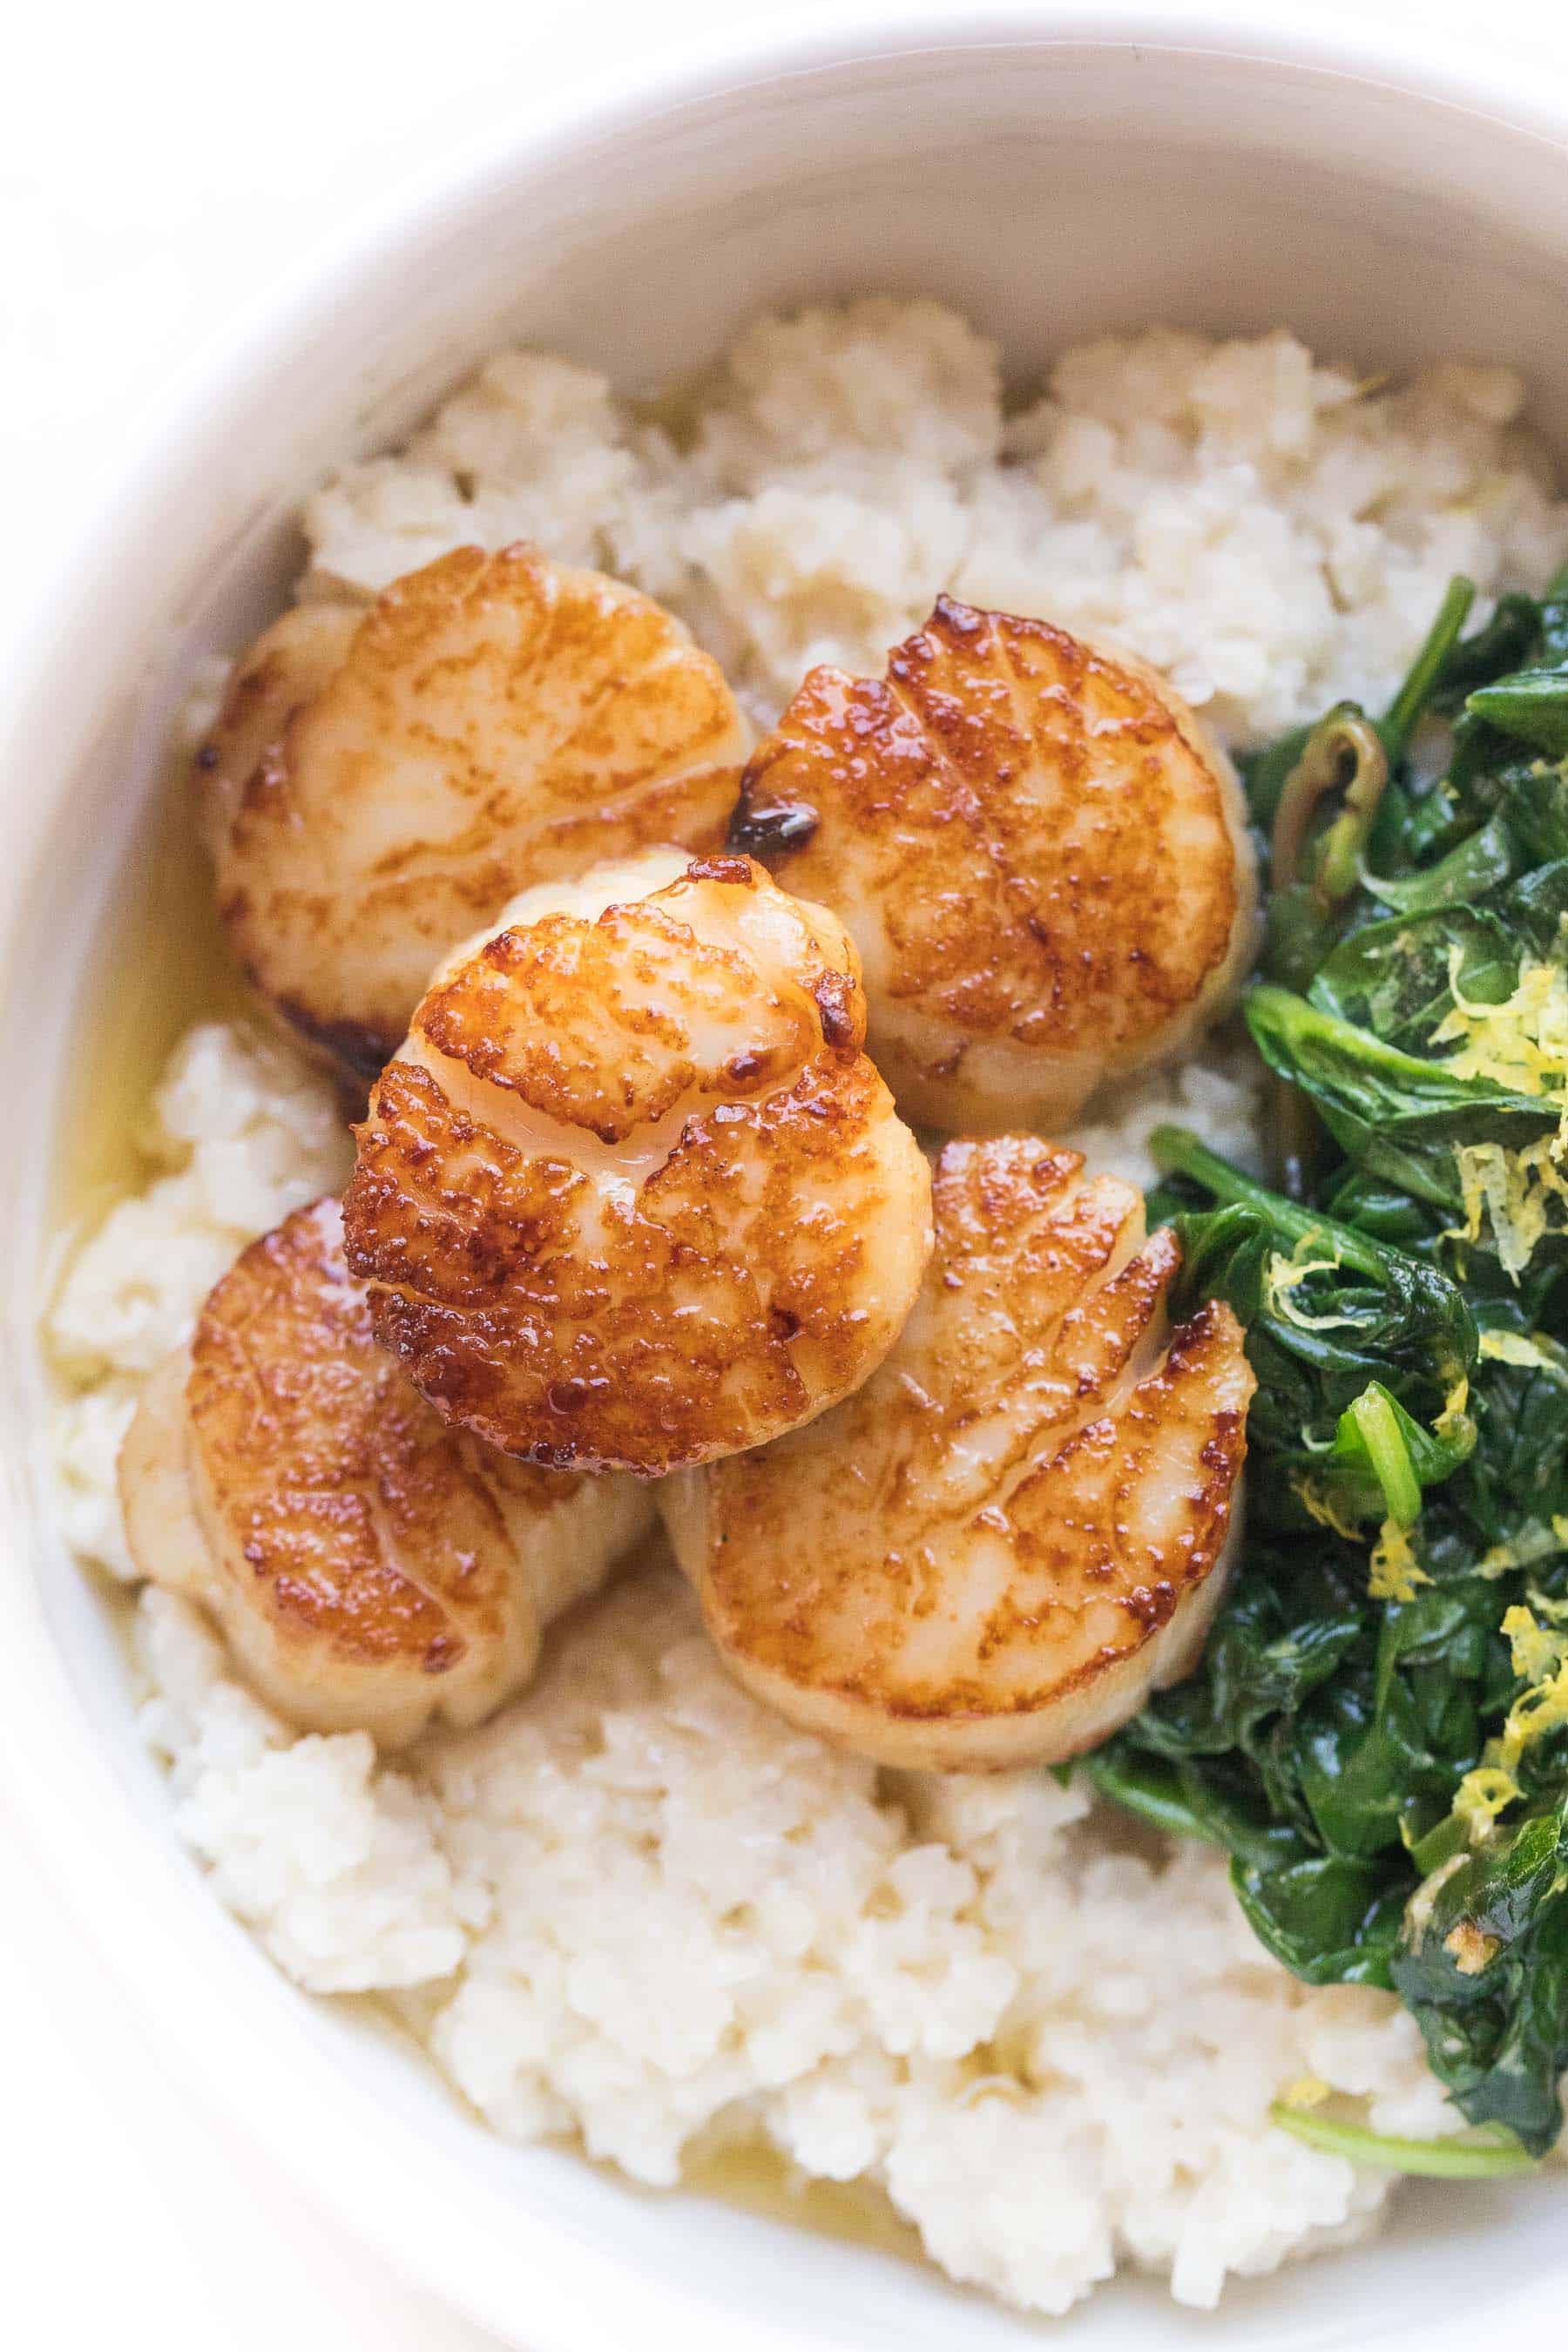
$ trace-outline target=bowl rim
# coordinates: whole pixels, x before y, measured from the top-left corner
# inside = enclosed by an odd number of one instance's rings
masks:
[[[165,505],[188,466],[187,444],[336,300],[419,233],[461,229],[521,173],[538,173],[628,127],[779,80],[934,52],[1053,47],[1125,48],[1321,72],[1493,121],[1504,131],[1568,151],[1568,97],[1526,58],[1475,58],[1458,38],[1326,15],[1276,26],[1259,15],[1268,0],[1223,0],[1191,9],[1148,0],[995,0],[980,15],[955,0],[912,0],[904,8],[849,0],[827,26],[727,25],[653,60],[606,71],[469,139],[453,138],[426,170],[400,174],[299,265],[279,265],[269,281],[144,396],[87,515],[71,517],[11,640],[20,686],[1,764],[8,771],[40,711],[61,694],[86,619],[61,625],[112,572],[115,548]],[[455,2310],[514,2342],[521,2300],[534,2352],[620,2352],[632,2328],[690,2352],[803,2352],[799,2331],[760,2311],[741,2324],[686,2280],[666,2274],[652,2311],[647,2272],[600,2235],[566,2229],[518,2197],[503,2252],[458,2195],[428,2230],[429,2171],[405,2175],[397,2159],[404,2126],[380,2129],[363,2095],[317,2105],[300,2132],[297,2082],[308,2067],[343,2079],[334,2058],[306,2053],[292,1987],[251,2005],[243,2036],[234,2035],[226,1970],[210,1965],[226,1941],[271,1968],[197,1878],[159,1910],[138,1900],[149,1862],[128,1796],[84,1718],[47,1628],[28,1615],[0,1652],[0,1798],[68,1910],[198,2100],[242,2128],[350,2234]],[[12,870],[28,871],[48,806],[25,809],[0,801],[0,832]],[[1549,2277],[1493,2305],[1498,2319],[1556,2308]],[[1384,2352],[1431,2337],[1395,2320]],[[220,2093],[202,2053],[222,2048],[226,2082]],[[210,1931],[197,1943],[181,1937],[200,1907]],[[458,2187],[462,2164],[429,2150]]]
[[[323,309],[338,278],[363,275],[416,229],[447,226],[485,204],[522,166],[538,169],[632,122],[702,103],[743,88],[882,58],[941,50],[1115,46],[1320,71],[1492,120],[1509,130],[1568,151],[1568,83],[1554,103],[1551,80],[1525,58],[1480,57],[1447,31],[1405,38],[1395,26],[1352,17],[1339,0],[1279,26],[1260,23],[1272,0],[1211,0],[1189,9],[1175,0],[989,0],[982,14],[955,0],[847,0],[802,31],[731,26],[682,44],[663,58],[605,72],[571,87],[561,99],[544,96],[506,125],[452,139],[426,169],[398,173],[379,194],[366,197],[303,266],[277,265],[267,284],[198,340],[184,362],[143,393],[136,420],[126,428],[102,502],[106,509],[142,484],[139,504],[150,506],[177,471],[189,426],[265,364],[267,354]],[[106,519],[68,524],[52,577],[65,581],[122,532]],[[42,640],[51,601],[47,593],[28,599]],[[28,643],[26,616],[10,635],[25,655]]]

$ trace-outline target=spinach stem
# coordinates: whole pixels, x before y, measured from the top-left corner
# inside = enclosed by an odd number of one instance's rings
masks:
[[[1221,1843],[1179,1794],[1176,1774],[1152,1759],[1135,1767],[1127,1758],[1102,1750],[1083,1759],[1081,1768],[1098,1792],[1168,1835],[1194,1838],[1212,1844]]]
[[[1274,820],[1270,849],[1271,887],[1277,892],[1308,881],[1320,908],[1327,914],[1354,892],[1358,881],[1360,858],[1389,774],[1389,761],[1380,736],[1353,704],[1342,704],[1329,713],[1312,730],[1281,792]],[[1316,845],[1312,873],[1304,871],[1310,827],[1321,803],[1334,792],[1342,793],[1342,806]]]
[[[1271,2122],[1305,2143],[1357,2163],[1426,2178],[1475,2179],[1517,2176],[1536,2171],[1539,2162],[1502,2126],[1445,2139],[1419,2139],[1378,2134],[1363,2126],[1340,2122],[1311,2110],[1278,2100],[1269,2109]]]
[[[1412,1864],[1425,1880],[1446,1863],[1465,1851],[1468,1843],[1468,1833],[1463,1822],[1451,1811],[1409,1849]]]
[[[1401,1527],[1409,1527],[1421,1513],[1421,1487],[1388,1395],[1373,1384],[1352,1401],[1348,1410],[1353,1419],[1384,1495],[1387,1514]]]
[[[1458,574],[1450,583],[1436,619],[1378,730],[1392,764],[1404,756],[1476,598],[1474,583]]]
[[[1150,1135],[1149,1149],[1162,1172],[1184,1174],[1221,1202],[1258,1207],[1294,1244],[1321,1238],[1338,1249],[1342,1262],[1381,1280],[1386,1276],[1390,1253],[1373,1244],[1354,1229],[1269,1191],[1213,1152],[1187,1129],[1175,1126],[1160,1126]]]

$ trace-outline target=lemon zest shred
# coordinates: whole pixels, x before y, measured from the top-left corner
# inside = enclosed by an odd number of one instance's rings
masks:
[[[1482,1763],[1465,1775],[1456,1792],[1452,1811],[1466,1829],[1471,1845],[1484,1843],[1500,1813],[1522,1793],[1513,1774],[1500,1763]]]
[[[1531,1609],[1555,1627],[1568,1628],[1568,1597],[1557,1599],[1532,1589],[1529,1597]],[[1568,1549],[1568,1516],[1558,1514],[1552,1520],[1552,1529],[1555,1541],[1560,1548]]]
[[[1508,998],[1496,1004],[1466,998],[1460,982],[1464,953],[1457,944],[1448,949],[1447,977],[1452,1006],[1430,1034],[1434,1045],[1457,1044],[1458,1049],[1445,1064],[1449,1074],[1460,1079],[1485,1078],[1519,1093],[1568,1100],[1568,972],[1559,961],[1523,957],[1515,988]]]
[[[1505,1723],[1502,1746],[1504,1754],[1521,1755],[1531,1743],[1568,1725],[1568,1661],[1552,1676],[1528,1689],[1514,1705]]]
[[[1529,1685],[1535,1685],[1555,1673],[1568,1654],[1568,1645],[1560,1631],[1541,1623],[1531,1608],[1518,1604],[1506,1611],[1500,1631],[1510,1643],[1514,1673]]]
[[[1447,973],[1452,1005],[1430,1034],[1429,1044],[1458,1045],[1443,1066],[1455,1078],[1486,1080],[1552,1103],[1561,1112],[1557,1131],[1514,1150],[1492,1141],[1455,1147],[1464,1222],[1444,1236],[1459,1242],[1476,1244],[1489,1222],[1503,1269],[1516,1281],[1544,1234],[1568,1222],[1568,1190],[1560,1163],[1568,1149],[1568,971],[1562,962],[1524,956],[1513,992],[1495,1005],[1467,998],[1461,985],[1462,950],[1456,945],[1449,950]]]
[[[1416,1561],[1408,1533],[1392,1518],[1384,1519],[1371,1557],[1368,1591],[1372,1598],[1405,1603],[1414,1600],[1418,1588],[1432,1582],[1429,1576]]]
[[[1549,1524],[1537,1519],[1523,1521],[1512,1536],[1491,1546],[1477,1563],[1477,1573],[1491,1578],[1536,1562],[1568,1549],[1568,1517],[1558,1513]]]
[[[1452,1855],[1418,1885],[1405,1907],[1405,1918],[1412,1945],[1418,1948],[1424,1940],[1435,1909],[1437,1897],[1447,1882],[1464,1866],[1466,1858],[1461,1853]]]
[[[1511,1705],[1500,1737],[1487,1743],[1480,1769],[1516,1778],[1521,1759],[1533,1742],[1568,1726],[1568,1623],[1542,1624],[1531,1608],[1515,1604],[1506,1612],[1500,1628],[1510,1643],[1514,1673],[1526,1686]]]
[[[1561,1351],[1541,1333],[1524,1334],[1489,1328],[1479,1334],[1479,1354],[1483,1360],[1503,1362],[1517,1368],[1541,1370],[1562,1382],[1568,1382],[1568,1368],[1563,1363]]]
[[[1485,1225],[1489,1224],[1500,1265],[1514,1283],[1548,1232],[1568,1227],[1568,1186],[1558,1162],[1568,1142],[1563,1125],[1556,1132],[1513,1150],[1493,1141],[1455,1147],[1464,1222],[1445,1231],[1444,1238],[1468,1244],[1480,1242]]]
[[[1340,1313],[1310,1315],[1296,1304],[1291,1295],[1313,1274],[1337,1272],[1343,1262],[1339,1248],[1331,1246],[1328,1255],[1311,1255],[1314,1246],[1324,1243],[1327,1237],[1315,1231],[1303,1235],[1290,1254],[1272,1252],[1264,1275],[1264,1307],[1303,1331],[1356,1327],[1363,1319],[1360,1316]]]
[[[1284,2088],[1279,2095],[1279,2104],[1295,2110],[1309,2110],[1321,2106],[1333,2095],[1332,2086],[1321,2076],[1309,2074],[1298,2078]]]
[[[1479,1334],[1479,1351],[1481,1358],[1488,1360],[1500,1361],[1520,1368],[1536,1369],[1542,1360],[1540,1349],[1531,1339],[1521,1334],[1496,1329],[1485,1329]]]
[[[1316,1481],[1301,1474],[1295,1474],[1289,1478],[1291,1490],[1315,1523],[1326,1528],[1345,1541],[1355,1542],[1362,1540],[1362,1530],[1357,1525],[1345,1519],[1321,1491]]]
[[[1510,1642],[1513,1672],[1526,1685],[1510,1708],[1500,1736],[1488,1741],[1480,1763],[1460,1780],[1451,1809],[1472,1847],[1487,1843],[1501,1813],[1524,1795],[1517,1769],[1527,1748],[1536,1739],[1568,1725],[1568,1605],[1547,1601],[1542,1611],[1552,1621],[1543,1626],[1531,1607],[1513,1605],[1504,1614],[1500,1630]]]
[[[1468,1377],[1461,1375],[1447,1392],[1442,1410],[1433,1424],[1434,1434],[1441,1440],[1455,1436],[1468,1419],[1469,1383]]]

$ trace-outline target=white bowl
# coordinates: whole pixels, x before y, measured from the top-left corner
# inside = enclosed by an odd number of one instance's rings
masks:
[[[98,986],[108,910],[134,891],[161,734],[190,667],[275,608],[293,559],[289,504],[331,462],[395,439],[489,346],[521,332],[645,384],[703,359],[760,306],[878,287],[943,293],[999,334],[1023,371],[1083,333],[1162,319],[1229,331],[1289,320],[1321,350],[1384,367],[1465,348],[1521,363],[1568,418],[1568,94],[1442,73],[1415,32],[1397,57],[1342,39],[1281,43],[1258,28],[1265,8],[1177,24],[1107,5],[906,37],[846,35],[819,51],[737,56],[526,137],[383,216],[191,377],[153,443],[37,605],[0,817],[0,941],[9,961],[0,1098],[25,1106],[35,1150],[5,1155],[0,1225],[12,1254],[2,1411],[9,1538],[0,1690],[2,1786],[168,2051],[258,2133],[325,2204],[454,2304],[533,2352],[619,2352],[632,2339],[700,2352],[780,2352],[780,2347],[1021,2347],[1036,2331],[915,2268],[687,2197],[656,2200],[554,2151],[510,2149],[467,2118],[412,2057],[366,2020],[293,1993],[213,1900],[174,1837],[164,1788],[139,1746],[121,1655],[107,1612],[50,1527],[36,1328],[55,1126],[73,1029]],[[1560,2326],[1568,2280],[1558,2188],[1542,2184],[1411,2194],[1382,2243],[1232,2292],[1217,2321],[1176,2313],[1152,2285],[1119,2284],[1074,2326],[1084,2345],[1420,2346],[1426,2352]]]

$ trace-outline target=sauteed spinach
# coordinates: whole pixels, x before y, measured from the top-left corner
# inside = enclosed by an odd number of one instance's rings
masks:
[[[1511,595],[1468,638],[1468,583],[1456,583],[1403,691],[1381,718],[1345,704],[1252,761],[1245,782],[1272,875],[1264,960],[1245,1017],[1277,1087],[1278,1190],[1253,1181],[1175,1129],[1155,1139],[1165,1179],[1151,1203],[1184,1242],[1182,1308],[1223,1297],[1242,1318],[1256,1373],[1244,1556],[1200,1665],[1089,1762],[1100,1788],[1164,1828],[1215,1841],[1229,1852],[1237,1894],[1261,1941],[1304,1980],[1392,1987],[1418,2019],[1433,2066],[1467,2118],[1494,2130],[1469,2169],[1499,2169],[1550,2148],[1562,2129],[1561,2081],[1568,2066],[1568,572],[1538,600]],[[1437,721],[1448,729],[1436,781],[1416,762]]]

